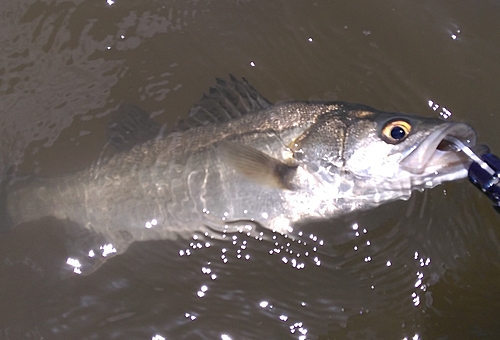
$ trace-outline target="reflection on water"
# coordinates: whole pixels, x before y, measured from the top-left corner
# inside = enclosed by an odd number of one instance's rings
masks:
[[[387,110],[414,112],[470,122],[494,152],[500,153],[496,111],[499,106],[498,35],[497,4],[458,2],[353,1],[345,4],[322,1],[311,2],[201,1],[79,1],[6,1],[0,43],[5,55],[0,70],[0,101],[3,113],[0,119],[0,170],[5,177],[7,165],[15,165],[15,176],[66,173],[88,165],[97,158],[103,146],[108,114],[124,100],[142,106],[159,122],[171,124],[184,115],[217,76],[242,75],[272,101],[291,99],[336,99],[363,103]],[[138,242],[88,276],[76,275],[81,266],[65,253],[61,222],[48,219],[26,224],[0,236],[0,339],[288,339],[494,339],[500,335],[497,319],[500,264],[499,219],[485,198],[464,180],[416,194],[407,202],[398,202],[340,220],[305,226],[292,238],[265,231],[261,238],[242,233],[228,234],[225,240],[200,232],[189,240]],[[114,245],[103,243],[100,252],[113,253]]]

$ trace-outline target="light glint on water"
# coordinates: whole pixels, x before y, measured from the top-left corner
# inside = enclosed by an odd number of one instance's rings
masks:
[[[193,314],[189,313],[185,313],[184,316],[192,321],[196,320],[197,316]]]
[[[442,118],[446,120],[452,116],[452,112],[445,107],[440,105],[432,100],[428,100],[428,105],[433,111],[438,112],[441,117]],[[441,109],[439,112],[438,110],[441,108]]]
[[[105,257],[109,255],[117,252],[116,248],[111,244],[104,244],[106,245],[102,245],[100,248],[102,251],[102,256]]]
[[[66,262],[69,265],[75,268],[72,270],[77,274],[81,274],[81,264],[78,259],[68,258]]]

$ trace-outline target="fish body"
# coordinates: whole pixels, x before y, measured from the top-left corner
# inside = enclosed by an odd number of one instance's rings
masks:
[[[121,253],[134,241],[188,237],[204,226],[222,232],[251,227],[256,224],[281,233],[291,233],[297,223],[331,218],[375,207],[385,202],[409,198],[412,191],[436,186],[442,182],[464,178],[467,173],[467,160],[442,140],[447,136],[453,136],[470,145],[475,144],[475,132],[467,125],[407,114],[382,112],[363,105],[340,102],[290,102],[272,105],[255,91],[247,82],[231,78],[230,82],[220,81],[191,113],[191,117],[179,124],[175,131],[142,141],[83,171],[54,178],[39,178],[17,183],[7,188],[7,212],[14,225],[49,215],[81,226],[95,241],[89,254],[98,252],[98,257],[105,257],[104,252]]]

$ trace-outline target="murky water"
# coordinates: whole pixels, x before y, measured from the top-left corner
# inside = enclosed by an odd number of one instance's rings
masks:
[[[362,103],[384,110],[411,112],[467,122],[477,129],[481,141],[500,154],[499,114],[500,67],[499,3],[491,1],[252,1],[124,1],[44,1],[8,0],[1,5],[0,122],[0,163],[16,166],[16,175],[53,175],[84,168],[97,158],[105,142],[105,130],[111,112],[124,100],[151,112],[157,122],[171,124],[188,113],[190,107],[214,82],[214,77],[243,76],[270,101],[293,99],[336,99]],[[273,241],[261,241],[239,234],[227,242],[204,239],[136,243],[123,255],[115,257],[91,275],[59,278],[66,260],[58,221],[48,219],[24,225],[0,236],[0,339],[445,339],[496,339],[500,337],[500,218],[491,208],[489,201],[466,181],[444,185],[413,196],[409,202],[397,202],[363,213],[320,225],[304,226],[303,238],[293,241],[276,234]]]

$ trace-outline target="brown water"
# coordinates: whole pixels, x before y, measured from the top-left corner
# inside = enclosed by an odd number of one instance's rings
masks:
[[[481,141],[500,154],[499,114],[500,4],[493,1],[276,1],[173,1],[88,1],[46,1],[4,0],[1,6],[0,121],[0,164],[16,165],[16,175],[53,175],[83,168],[94,161],[103,147],[108,116],[122,101],[133,103],[152,113],[158,122],[171,124],[184,115],[217,77],[243,76],[271,101],[291,99],[335,99],[362,103],[384,110],[411,112],[432,116],[452,114],[449,119],[468,122],[477,129]],[[275,243],[239,236],[231,241],[186,240],[135,244],[124,254],[113,258],[92,275],[58,278],[66,259],[60,236],[61,223],[48,219],[21,226],[0,236],[0,339],[421,339],[500,339],[500,219],[485,198],[465,180],[415,194],[409,202],[398,202],[327,224],[306,226],[303,238],[293,242],[276,234]]]

